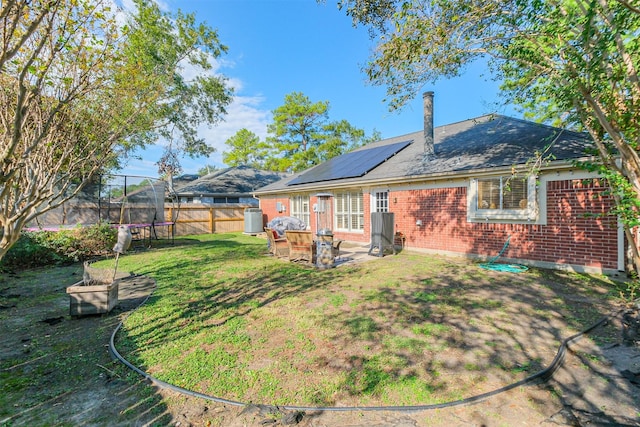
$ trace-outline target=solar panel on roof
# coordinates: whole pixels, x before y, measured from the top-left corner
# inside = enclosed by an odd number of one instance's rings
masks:
[[[291,180],[287,185],[295,185],[363,176],[374,168],[390,158],[409,145],[413,141],[409,140],[367,149],[351,152],[331,159],[326,162],[319,165]]]

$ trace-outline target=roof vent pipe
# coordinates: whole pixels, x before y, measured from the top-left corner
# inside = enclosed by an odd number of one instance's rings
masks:
[[[434,144],[434,131],[433,108],[433,103],[434,91],[423,92],[423,103],[424,125],[424,155],[431,155],[435,153]]]

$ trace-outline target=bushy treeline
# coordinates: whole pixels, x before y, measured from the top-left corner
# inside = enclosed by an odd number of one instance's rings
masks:
[[[57,231],[26,231],[22,233],[17,243],[11,248],[0,262],[0,269],[5,270],[52,265],[57,265],[86,260],[93,257],[110,253],[116,240],[117,230],[105,222],[88,226],[78,226],[74,228]]]

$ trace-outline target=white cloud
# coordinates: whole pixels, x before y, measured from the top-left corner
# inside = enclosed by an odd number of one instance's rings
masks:
[[[134,0],[113,0],[117,3],[121,3],[123,9],[127,10],[128,11],[134,11],[138,9],[133,1]],[[155,0],[155,2],[161,10],[166,12],[170,10],[170,8],[167,2],[159,0]]]
[[[165,12],[170,10],[170,7],[168,3],[164,1],[156,0],[155,1],[155,2],[162,11],[166,11]]]
[[[231,68],[235,65],[232,61],[218,58],[210,54],[207,54],[209,62],[211,66],[211,70],[205,70],[200,67],[189,64],[188,59],[184,59],[178,63],[180,73],[186,81],[190,81],[200,75],[206,76],[207,75],[222,75],[217,71],[223,68]]]
[[[156,164],[162,154],[163,149],[161,145],[152,145],[142,150],[138,150],[133,155],[126,159],[124,159],[125,166],[120,173],[130,175],[153,177],[158,177],[158,168]]]
[[[266,138],[267,132],[267,125],[271,120],[271,112],[260,107],[265,98],[259,96],[236,96],[231,104],[227,109],[227,114],[222,122],[210,128],[205,125],[200,126],[198,133],[210,145],[217,150],[208,158],[192,159],[188,157],[182,158],[181,162],[184,173],[196,173],[198,169],[208,164],[224,167],[222,160],[222,152],[228,149],[225,142],[242,128],[250,130],[262,139]],[[139,151],[127,161],[127,165],[121,173],[125,174],[155,177],[158,175],[156,163],[162,154],[165,141],[158,141],[158,143]]]
[[[260,107],[265,100],[262,95],[241,95],[245,86],[242,80],[233,76],[225,75],[228,86],[234,89],[235,95],[232,102],[227,108],[227,113],[221,122],[211,127],[205,125],[199,126],[198,133],[210,145],[217,150],[208,159],[204,158],[196,159],[187,158],[181,159],[184,173],[195,173],[199,168],[211,163],[218,166],[224,166],[222,162],[222,152],[228,149],[224,142],[244,127],[263,139],[267,136],[267,125],[271,119],[271,112]],[[167,142],[158,140],[158,143],[136,153],[141,159],[130,158],[122,173],[135,175],[150,176],[157,176],[157,163]],[[180,64],[182,76],[188,81],[192,80],[199,75],[223,75],[220,70],[224,69],[232,71],[236,64],[231,60],[220,58],[216,58],[210,55],[209,61],[213,67],[207,71],[191,65],[184,61]],[[124,12],[135,12],[135,5],[132,0],[113,0],[120,3]],[[163,11],[169,10],[168,4],[161,0],[155,0]],[[124,22],[124,14],[120,13],[119,18]]]
[[[208,159],[216,165],[222,165],[222,152],[229,149],[225,143],[229,138],[236,134],[239,130],[244,128],[254,133],[262,139],[266,138],[267,132],[267,125],[271,119],[271,112],[260,108],[261,103],[265,100],[260,96],[255,96],[251,97],[243,96],[236,96],[233,102],[227,109],[227,114],[222,122],[210,128],[202,125],[199,130],[199,134],[205,139],[207,143],[213,146],[217,151]]]

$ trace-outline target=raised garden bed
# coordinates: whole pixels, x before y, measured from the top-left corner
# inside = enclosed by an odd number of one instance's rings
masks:
[[[77,316],[106,313],[110,311],[117,305],[118,301],[119,279],[109,284],[85,285],[83,281],[77,283],[67,288],[66,292],[70,295],[70,316]]]
[[[89,262],[85,262],[84,269],[83,280],[71,286],[67,287],[66,291],[70,298],[70,316],[78,316],[107,313],[111,311],[118,303],[119,279],[113,279],[113,271],[91,267]]]

